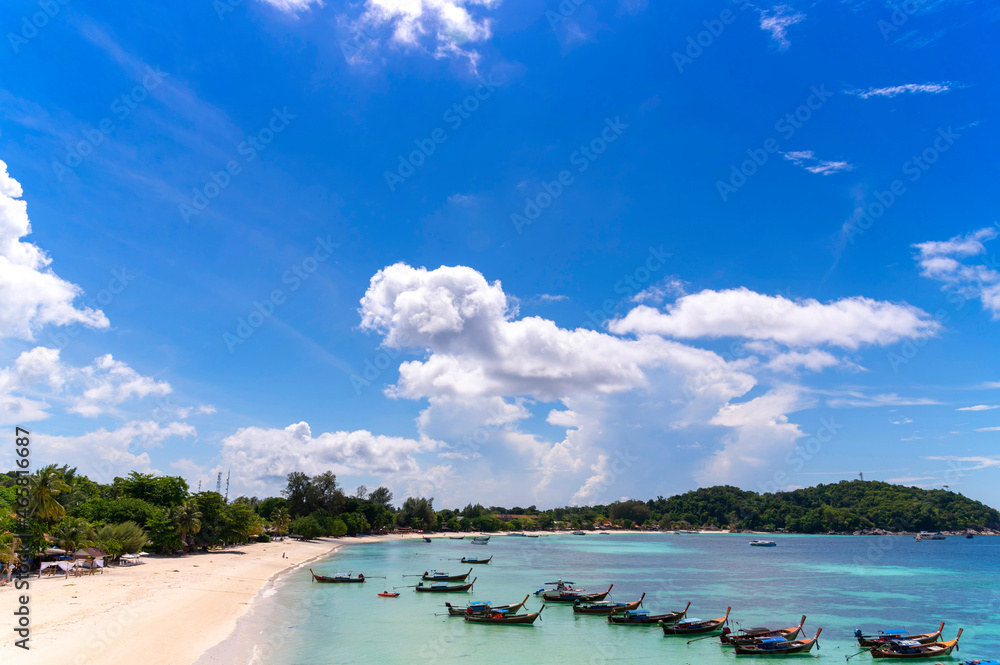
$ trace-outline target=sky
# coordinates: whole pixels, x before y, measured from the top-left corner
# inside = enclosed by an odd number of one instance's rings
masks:
[[[164,6],[119,1],[13,0],[0,11],[0,410],[9,441],[0,447],[0,468],[14,468],[14,427],[31,431],[32,465],[70,464],[100,483],[134,471],[184,476],[194,491],[230,482],[229,495],[276,496],[290,471],[335,472],[346,491],[386,484],[397,496],[432,496],[438,508],[475,503],[545,507],[655,498],[722,483],[762,492],[858,478],[953,490],[1000,507],[1000,296],[995,51],[1000,10],[994,3],[962,0],[653,3],[645,0],[198,0]]]

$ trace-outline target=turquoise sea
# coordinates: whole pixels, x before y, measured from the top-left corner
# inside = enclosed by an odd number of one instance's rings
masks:
[[[362,572],[370,579],[366,584],[313,584],[306,568],[290,573],[256,604],[252,618],[240,625],[241,639],[253,641],[257,664],[274,665],[460,663],[503,662],[507,665],[547,663],[667,663],[709,665],[734,662],[738,658],[711,638],[689,644],[686,637],[665,637],[658,627],[609,626],[602,616],[575,616],[570,606],[550,604],[537,622],[531,627],[470,625],[458,617],[442,616],[445,601],[490,600],[497,604],[513,603],[560,577],[594,592],[614,583],[612,599],[625,602],[646,594],[644,608],[655,614],[680,609],[691,600],[690,616],[706,619],[720,616],[732,605],[731,618],[744,626],[788,627],[807,614],[805,633],[810,637],[823,626],[819,650],[792,660],[816,657],[838,663],[856,650],[852,636],[854,629],[905,628],[914,633],[932,631],[945,620],[945,639],[952,639],[960,627],[965,629],[958,654],[943,662],[1000,657],[1000,537],[916,542],[910,537],[777,536],[775,548],[750,548],[748,535],[590,534],[529,538],[494,536],[486,547],[451,539],[413,540],[345,546],[334,556],[309,564],[317,573]],[[419,581],[402,575],[437,569],[453,573],[468,570],[457,558],[493,554],[492,564],[472,566],[478,579],[472,593],[428,594],[401,587],[399,598],[381,598],[378,591]],[[526,608],[537,612],[542,602],[532,594]],[[873,660],[867,653],[851,659],[854,664]]]

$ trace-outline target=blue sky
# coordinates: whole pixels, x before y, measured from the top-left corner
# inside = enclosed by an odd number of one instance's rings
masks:
[[[4,3],[0,71],[0,418],[35,433],[34,463],[69,462],[104,483],[133,469],[183,475],[195,488],[231,471],[234,493],[275,495],[288,471],[335,471],[346,488],[387,484],[398,494],[432,495],[442,507],[468,502],[549,506],[668,495],[721,482],[759,491],[797,487],[857,476],[954,490],[999,506],[1000,372],[996,367],[999,294],[994,52],[1000,10],[986,2],[649,3],[642,1],[368,0],[350,5],[299,0],[207,0],[164,9],[127,3]]]

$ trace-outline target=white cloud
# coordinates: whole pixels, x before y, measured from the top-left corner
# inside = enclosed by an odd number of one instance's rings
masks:
[[[171,438],[188,438],[196,435],[195,428],[185,423],[174,422],[162,423],[151,421],[131,421],[114,430],[101,429],[78,436],[53,436],[36,433],[34,439],[40,463],[54,462],[78,467],[81,472],[96,482],[110,483],[115,476],[123,476],[131,471],[154,472],[147,450],[161,445]]]
[[[975,406],[963,407],[959,408],[955,410],[962,411],[986,411],[995,409],[1000,408],[1000,405],[973,405]]]
[[[923,458],[929,460],[967,463],[973,466],[958,469],[964,471],[969,471],[995,467],[1000,467],[1000,458],[980,456],[970,456],[966,457],[956,456],[932,456]]]
[[[903,94],[916,94],[920,93],[931,94],[939,94],[950,91],[952,85],[949,81],[939,83],[907,84],[877,88],[869,88],[866,90],[853,90],[845,91],[845,94],[856,96],[862,99],[868,99],[872,97],[886,97],[891,98]]]
[[[151,395],[167,395],[171,393],[170,384],[141,375],[124,362],[115,360],[110,354],[96,358],[91,364],[82,368],[73,367],[61,362],[59,349],[37,347],[19,355],[11,367],[0,368],[0,420],[30,422],[48,417],[49,404],[39,398],[69,402],[68,411],[91,418],[111,411],[128,400],[144,398]]]
[[[675,298],[686,294],[686,285],[684,281],[675,277],[670,277],[641,291],[630,298],[630,302],[639,303],[650,303],[658,305],[671,298]]]
[[[793,151],[782,153],[784,158],[812,173],[823,175],[831,175],[843,171],[849,171],[853,169],[852,165],[845,161],[834,161],[822,160],[816,157],[813,151],[809,150],[802,151]]]
[[[314,4],[321,7],[323,4],[322,0],[259,0],[284,12],[295,14],[308,9]]]
[[[889,420],[891,424],[898,425],[909,424],[913,422],[910,418],[903,417],[899,419],[891,419]]]
[[[851,349],[866,345],[886,345],[908,338],[920,338],[932,336],[940,330],[940,325],[926,313],[915,307],[858,297],[848,298],[824,304],[812,299],[794,300],[785,297],[761,294],[742,288],[720,291],[707,290],[680,298],[663,312],[644,306],[637,307],[621,319],[611,322],[610,331],[620,334],[655,334],[681,338],[713,338],[732,337],[756,340],[770,340],[793,347],[828,345]]]
[[[501,0],[365,0],[363,15],[351,26],[358,36],[352,44],[359,46],[348,56],[351,62],[365,61],[365,52],[377,47],[380,41],[376,31],[388,29],[391,34],[389,43],[403,48],[428,50],[437,58],[458,57],[467,59],[472,69],[476,70],[480,55],[471,45],[488,40],[492,35],[492,19],[482,13],[499,7]]]
[[[339,475],[374,474],[394,483],[422,481],[427,470],[420,467],[414,455],[423,452],[435,451],[441,443],[430,439],[417,440],[399,437],[375,435],[367,430],[326,432],[314,437],[310,426],[303,421],[282,429],[253,427],[242,428],[222,441],[220,469],[239,469],[239,486],[250,491],[271,491],[284,485],[289,472],[299,471],[314,475],[330,470]]]
[[[860,369],[854,364],[839,358],[826,351],[815,349],[811,349],[805,352],[799,351],[790,351],[776,355],[766,364],[767,368],[777,372],[790,373],[794,372],[800,368],[815,372],[819,372],[828,367],[846,366],[855,369]]]
[[[1000,268],[995,255],[990,257],[989,263],[966,264],[964,260],[986,254],[985,242],[997,238],[997,229],[987,227],[963,236],[956,236],[947,241],[930,241],[913,245],[919,251],[916,259],[921,269],[921,276],[944,283],[942,289],[950,291],[967,300],[980,299],[985,309],[990,312],[994,320],[1000,319]]]
[[[787,37],[787,29],[791,26],[804,20],[805,15],[796,11],[788,5],[778,5],[769,10],[759,10],[760,16],[760,28],[771,33],[771,39],[778,44],[780,50],[785,50],[791,45]]]
[[[1000,431],[1000,427],[986,427],[982,428],[979,428],[974,431],[981,432],[989,432]]]
[[[835,395],[827,401],[829,405],[836,408],[849,407],[863,408],[868,407],[938,405],[939,401],[930,398],[912,397],[902,397],[895,393],[887,393],[871,395],[866,395],[858,390],[847,391],[842,395]]]
[[[22,191],[21,185],[8,174],[6,163],[0,160],[0,302],[4,303],[0,311],[0,339],[10,337],[28,340],[34,339],[34,334],[47,325],[81,324],[93,328],[106,328],[110,325],[103,312],[88,307],[76,308],[73,303],[83,293],[79,287],[58,277],[50,267],[52,260],[36,245],[20,241],[31,232],[26,202],[20,199]]]

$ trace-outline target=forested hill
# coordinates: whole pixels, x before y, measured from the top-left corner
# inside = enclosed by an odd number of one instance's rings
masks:
[[[1000,528],[1000,512],[983,504],[947,490],[928,490],[876,481],[854,480],[784,492],[759,494],[730,486],[715,486],[649,502],[652,513],[662,515],[661,523],[666,529],[684,521],[693,526],[712,525],[750,530],[766,530],[783,529],[790,532],[809,533],[847,532],[875,528],[893,531],[935,531]]]

